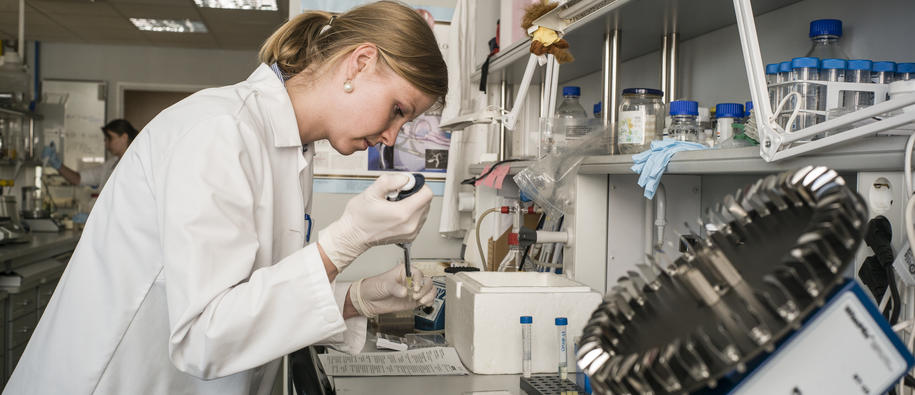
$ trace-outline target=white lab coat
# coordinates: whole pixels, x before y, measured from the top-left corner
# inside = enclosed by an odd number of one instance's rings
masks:
[[[80,185],[95,188],[102,188],[110,177],[119,160],[119,157],[112,157],[100,165],[88,168],[80,171]]]
[[[344,321],[341,314],[345,287],[334,288],[328,280],[316,244],[305,246],[304,214],[311,198],[313,153],[303,151],[290,100],[281,82],[268,66],[262,64],[247,80],[236,85],[201,91],[158,114],[130,146],[96,203],[80,241],[49,304],[3,394],[269,394],[283,355],[313,343],[335,344],[346,351],[358,352],[365,340],[365,318],[359,317]]]

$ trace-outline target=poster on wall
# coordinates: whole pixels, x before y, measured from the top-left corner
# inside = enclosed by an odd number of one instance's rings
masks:
[[[393,147],[388,147],[381,144],[370,147],[365,151],[358,151],[345,156],[338,153],[326,139],[315,143],[315,154],[314,161],[315,175],[321,177],[345,177],[377,176],[379,171],[403,171],[424,173],[430,179],[444,179],[447,165],[451,134],[439,128],[440,115],[423,114],[402,127]]]
[[[379,144],[368,149],[368,170],[391,170],[415,172],[423,172],[444,173],[447,167],[448,153],[450,142],[450,133],[439,129],[440,115],[421,115],[411,122],[405,124],[400,131],[393,147],[389,147]]]

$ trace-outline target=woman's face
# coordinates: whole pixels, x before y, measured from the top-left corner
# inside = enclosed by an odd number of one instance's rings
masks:
[[[325,106],[324,110],[329,112],[326,122],[327,138],[336,151],[344,155],[363,150],[380,143],[390,146],[394,145],[397,135],[403,124],[412,120],[434,105],[435,98],[422,92],[380,62],[372,62],[351,77],[353,91],[348,93],[343,91],[342,82],[348,78],[338,78],[339,86],[332,85],[331,89],[337,89],[335,105]]]
[[[105,138],[104,138],[106,150],[111,154],[119,158],[123,156],[128,146],[128,136],[126,133],[121,135],[116,134],[109,130],[105,130]]]

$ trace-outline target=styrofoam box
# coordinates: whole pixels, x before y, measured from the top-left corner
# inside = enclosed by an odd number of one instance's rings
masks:
[[[580,334],[587,321],[602,299],[601,295],[585,285],[556,274],[527,272],[462,272],[447,276],[445,319],[446,337],[449,343],[454,346],[465,366],[476,374],[521,374],[522,344],[520,317],[526,315],[532,316],[532,372],[537,373],[557,372],[558,363],[558,333],[554,319],[560,317],[568,317],[568,362],[570,371],[574,371],[574,348],[571,341]]]

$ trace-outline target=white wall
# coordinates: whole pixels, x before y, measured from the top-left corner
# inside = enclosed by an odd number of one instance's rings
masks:
[[[141,46],[99,45],[49,42],[40,44],[40,79],[92,80],[107,81],[108,87],[107,119],[120,117],[117,100],[117,83],[141,84],[152,90],[155,85],[167,86],[176,91],[181,85],[192,89],[233,84],[244,80],[258,65],[256,51],[224,50],[212,50]]]

